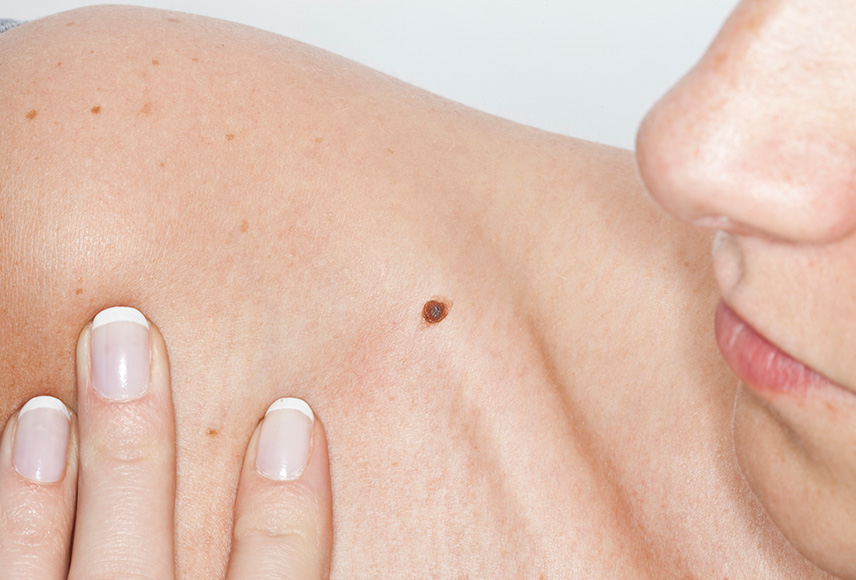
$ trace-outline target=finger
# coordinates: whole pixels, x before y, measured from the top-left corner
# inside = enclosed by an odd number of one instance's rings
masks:
[[[11,580],[66,579],[74,516],[77,468],[76,443],[72,427],[72,416],[64,404],[54,397],[42,396],[31,400],[7,423],[0,446],[0,569],[2,578]]]
[[[315,579],[328,578],[332,545],[332,505],[326,440],[323,428],[306,403],[299,399],[281,399],[272,404],[250,442],[245,458],[237,495],[231,557],[227,576],[230,580]]]
[[[174,577],[173,527],[175,486],[175,432],[166,348],[159,331],[136,309],[120,307],[102,311],[80,335],[77,354],[80,446],[78,504],[70,578],[87,580],[105,578],[170,579]]]

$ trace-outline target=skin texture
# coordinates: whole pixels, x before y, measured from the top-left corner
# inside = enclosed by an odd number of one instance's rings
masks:
[[[649,114],[638,136],[638,158],[643,177],[654,197],[668,210],[688,223],[725,230],[714,259],[722,299],[752,326],[782,350],[842,387],[784,394],[740,388],[735,411],[735,446],[744,474],[773,520],[808,559],[843,578],[856,578],[856,454],[856,359],[852,356],[856,318],[856,155],[856,118],[853,107],[856,85],[851,74],[856,64],[856,9],[844,0],[749,0],[742,2],[702,60]]]
[[[629,153],[535,131],[461,107],[321,51],[258,30],[182,14],[114,7],[81,10],[30,23],[0,36],[0,136],[5,156],[0,167],[0,361],[0,411],[4,419],[33,394],[54,394],[75,409],[73,352],[77,329],[107,305],[137,306],[162,332],[170,354],[177,437],[176,555],[179,578],[222,578],[228,557],[235,491],[250,435],[270,401],[284,394],[305,399],[324,424],[329,445],[334,517],[333,578],[687,578],[823,578],[779,536],[741,477],[732,452],[730,426],[735,380],[717,353],[711,330],[717,290],[709,271],[710,236],[673,221],[644,196]],[[423,318],[424,303],[441,298],[448,306],[445,318],[431,325]]]

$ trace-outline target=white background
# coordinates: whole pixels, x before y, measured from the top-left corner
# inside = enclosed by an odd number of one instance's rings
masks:
[[[698,59],[738,0],[473,0],[279,0],[143,0],[135,4],[203,14],[265,28],[333,51],[426,89],[491,113],[555,132],[632,149],[635,130],[645,111]],[[31,19],[90,3],[73,0],[0,0],[0,17]]]

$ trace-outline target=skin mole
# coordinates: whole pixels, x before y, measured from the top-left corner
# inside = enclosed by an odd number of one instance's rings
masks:
[[[449,311],[449,307],[444,301],[433,299],[425,303],[422,310],[423,319],[430,324],[436,324],[442,321],[447,315]]]

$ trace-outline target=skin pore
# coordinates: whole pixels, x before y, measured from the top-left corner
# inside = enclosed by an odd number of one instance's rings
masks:
[[[856,455],[856,359],[852,356],[856,307],[856,198],[854,191],[856,117],[853,113],[856,17],[852,3],[844,0],[743,0],[701,62],[648,116],[639,134],[639,167],[652,194],[668,211],[695,225],[723,230],[713,261],[723,301],[774,348],[766,350],[769,361],[792,356],[796,379],[785,381],[785,389],[766,389],[765,373],[744,373],[735,408],[735,446],[743,473],[769,514],[788,539],[811,561],[842,578],[856,578]],[[723,352],[740,366],[732,335],[723,341]]]
[[[712,333],[716,288],[708,268],[711,237],[664,215],[642,192],[630,153],[543,133],[464,108],[316,49],[261,31],[200,17],[142,9],[110,7],[79,10],[30,23],[0,36],[0,134],[7,154],[0,168],[0,300],[0,413],[4,420],[34,394],[53,394],[74,408],[74,347],[80,328],[103,308],[120,304],[139,308],[161,331],[169,351],[177,438],[176,557],[181,578],[220,578],[226,563],[235,489],[248,439],[269,402],[284,394],[304,398],[324,423],[329,444],[334,510],[333,577],[822,578],[780,537],[740,476],[731,448],[730,422],[735,380],[718,355]],[[425,303],[442,299],[446,316],[427,313]]]

